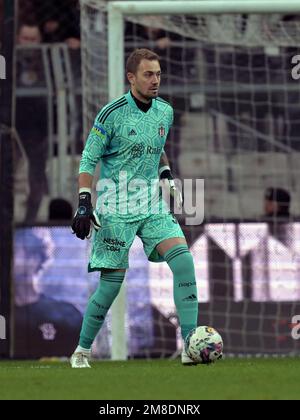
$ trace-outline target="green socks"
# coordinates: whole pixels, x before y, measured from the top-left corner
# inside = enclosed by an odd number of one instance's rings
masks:
[[[182,337],[185,339],[190,330],[197,326],[198,314],[198,306],[197,291],[194,267],[193,259],[186,245],[179,244],[175,246],[164,254],[164,259],[168,264],[173,273],[174,281],[174,300],[180,322]],[[100,283],[97,289],[90,299],[84,317],[80,337],[79,346],[85,349],[90,349],[95,338],[103,324],[107,313],[114,300],[118,294],[126,272],[116,272],[102,273]]]
[[[107,313],[114,300],[118,294],[124,278],[125,276],[125,272],[114,271],[116,272],[102,272],[100,283],[94,294],[90,297],[84,317],[80,335],[79,345],[85,349],[90,349],[92,344],[104,321]]]
[[[174,293],[174,300],[180,323],[183,340],[188,335],[189,331],[197,326],[198,314],[198,303],[196,282],[193,258],[186,245],[181,244],[173,247],[164,254],[164,258],[173,272],[174,284],[173,295]]]

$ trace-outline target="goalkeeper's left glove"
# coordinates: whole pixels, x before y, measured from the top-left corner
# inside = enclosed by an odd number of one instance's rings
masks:
[[[79,193],[79,201],[78,208],[74,217],[72,224],[72,230],[75,235],[79,238],[83,240],[86,238],[89,239],[91,235],[92,231],[92,225],[97,232],[101,226],[98,216],[95,210],[93,209],[91,201],[91,193],[87,191]]]
[[[183,203],[183,199],[182,195],[180,191],[176,186],[169,166],[163,166],[159,168],[159,177],[164,183],[168,188],[170,192],[170,195],[174,198],[176,205],[178,209],[182,209]]]

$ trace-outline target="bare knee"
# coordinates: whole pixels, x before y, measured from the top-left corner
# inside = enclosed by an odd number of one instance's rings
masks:
[[[121,272],[126,272],[126,269],[110,269],[105,268],[101,269],[101,272],[106,273]]]

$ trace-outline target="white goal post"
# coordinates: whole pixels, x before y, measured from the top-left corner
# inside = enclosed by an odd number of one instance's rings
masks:
[[[108,61],[107,65],[108,81],[108,101],[112,100],[122,95],[125,89],[124,80],[124,20],[126,16],[155,15],[207,15],[236,14],[295,14],[300,13],[300,0],[217,0],[211,1],[207,0],[173,1],[156,0],[150,1],[112,1],[106,2],[102,0],[81,0],[81,5],[83,9],[86,5],[93,6],[97,9],[101,7],[107,14],[107,53]],[[124,285],[112,309],[112,360],[126,360],[128,352],[127,347],[125,327],[125,289]],[[89,112],[84,101],[84,114],[85,118]],[[83,61],[83,79],[85,79],[86,68]],[[83,95],[88,96],[89,92],[85,93],[86,87],[83,82]]]
[[[296,0],[290,0],[282,2],[281,0],[216,0],[212,1],[208,0],[180,1],[177,0],[173,1],[157,1],[112,1],[108,3],[108,55],[109,97],[110,100],[122,95],[124,91],[124,67],[120,64],[124,62],[124,26],[123,24],[125,15],[186,14],[222,14],[253,13],[257,14],[280,13],[295,13],[300,12],[300,2]]]

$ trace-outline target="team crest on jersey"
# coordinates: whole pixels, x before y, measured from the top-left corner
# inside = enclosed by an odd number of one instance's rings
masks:
[[[159,133],[160,137],[164,137],[165,135],[165,128],[162,126],[160,126],[159,129]]]

